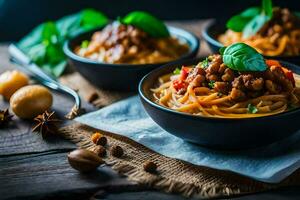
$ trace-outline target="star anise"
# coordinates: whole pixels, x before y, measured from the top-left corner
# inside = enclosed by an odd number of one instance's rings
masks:
[[[57,128],[56,124],[61,121],[60,120],[55,118],[54,111],[52,112],[45,111],[44,113],[39,115],[33,120],[37,122],[37,124],[33,127],[32,131],[37,131],[42,134],[43,139],[44,138],[49,134],[56,134],[57,132]]]
[[[0,110],[0,127],[5,125],[9,123],[12,119],[13,115],[10,114],[8,109],[4,110]]]

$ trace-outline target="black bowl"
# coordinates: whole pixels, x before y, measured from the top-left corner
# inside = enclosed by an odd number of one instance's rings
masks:
[[[100,29],[83,33],[66,42],[64,46],[64,51],[67,56],[70,63],[81,74],[88,80],[95,85],[107,89],[122,90],[133,91],[137,89],[138,83],[143,76],[148,73],[152,70],[164,64],[161,63],[153,64],[112,64],[100,62],[96,61],[76,55],[73,51],[76,46],[80,45],[83,40],[90,40],[90,39],[94,32],[100,30]],[[187,53],[176,60],[180,60],[190,58],[194,58],[197,54],[199,47],[199,41],[197,37],[193,34],[189,32],[179,28],[172,27],[168,27],[171,34],[180,40],[184,41],[188,44],[190,49],[188,53]]]
[[[300,129],[300,109],[296,109],[279,114],[265,117],[236,119],[217,118],[196,116],[172,110],[166,107],[160,105],[152,101],[152,93],[150,90],[157,82],[158,77],[165,74],[171,73],[174,69],[183,65],[187,66],[189,65],[198,63],[197,60],[192,60],[188,61],[182,61],[172,64],[168,64],[149,73],[142,79],[139,85],[139,94],[145,109],[151,118],[160,126],[165,130],[170,133],[185,140],[207,147],[219,149],[243,149],[261,146],[275,142],[292,135]],[[296,65],[284,62],[281,62],[283,65],[297,73],[300,73],[300,68]]]
[[[202,32],[202,36],[209,46],[211,51],[214,53],[219,53],[219,49],[224,46],[224,45],[220,43],[217,39],[218,36],[226,31],[226,24],[225,22],[212,20],[205,26]],[[291,63],[300,64],[300,55],[298,56],[264,56],[265,58],[270,59],[274,59],[279,60],[286,61]]]

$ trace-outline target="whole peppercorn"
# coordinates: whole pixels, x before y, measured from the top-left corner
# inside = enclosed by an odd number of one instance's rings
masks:
[[[91,136],[91,140],[92,140],[94,144],[96,144],[98,139],[103,136],[102,135],[102,134],[98,132],[96,132]]]
[[[103,158],[104,157],[106,156],[106,150],[103,146],[99,146],[97,150],[97,152],[98,156]]]
[[[97,145],[105,146],[107,143],[107,138],[103,136],[102,136],[99,138],[98,139],[96,142]]]
[[[146,161],[143,166],[144,170],[147,172],[151,173],[155,173],[157,169],[157,166],[154,162],[150,161]]]
[[[117,146],[113,146],[111,149],[111,155],[115,157],[120,158],[124,153],[123,149],[119,146],[115,145]]]

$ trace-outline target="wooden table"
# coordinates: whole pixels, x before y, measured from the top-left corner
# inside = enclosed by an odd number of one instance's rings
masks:
[[[104,167],[93,173],[84,175],[79,173],[70,167],[67,161],[66,156],[68,152],[76,148],[75,145],[61,138],[53,139],[45,141],[37,134],[31,132],[32,122],[21,120],[14,116],[13,124],[6,128],[0,129],[0,199],[87,199],[92,196],[95,192],[99,191],[96,199],[141,199],[145,200],[149,199],[170,199],[179,200],[184,198],[177,195],[167,194],[152,190],[127,181],[125,177],[121,177],[109,168]],[[274,200],[279,199],[300,199],[300,188],[287,188],[280,191],[273,191],[236,198],[241,200],[252,199],[270,199]],[[72,105],[72,100],[66,96],[58,93],[54,93],[54,104],[53,109],[61,116],[68,112]],[[9,57],[7,51],[7,44],[0,44],[0,73],[6,70],[16,68],[9,61]],[[188,29],[194,31],[199,37],[203,22],[195,21],[186,24],[180,23],[171,23],[179,26],[183,26]],[[0,98],[0,109],[8,108],[8,103]],[[208,52],[206,45],[202,43],[202,49],[199,55],[206,55]],[[84,107],[89,111],[95,110],[92,106],[84,102]]]

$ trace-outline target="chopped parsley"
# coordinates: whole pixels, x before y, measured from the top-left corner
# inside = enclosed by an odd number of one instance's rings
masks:
[[[207,57],[206,56],[205,60],[202,61],[201,64],[204,69],[208,67],[209,65],[209,61]]]
[[[175,75],[179,75],[181,73],[181,69],[177,68],[173,71],[174,76]]]
[[[215,85],[215,81],[210,81],[208,84],[209,88],[213,89]]]
[[[89,44],[89,41],[88,40],[84,40],[83,42],[82,40],[81,47],[82,48],[87,48]]]
[[[250,104],[249,103],[247,109],[248,113],[254,114],[258,112],[258,110],[254,105]]]

